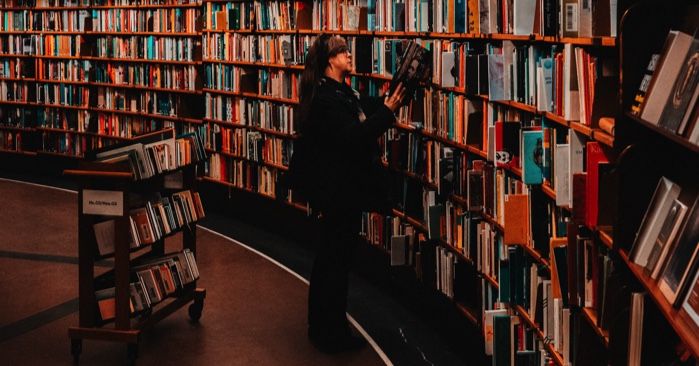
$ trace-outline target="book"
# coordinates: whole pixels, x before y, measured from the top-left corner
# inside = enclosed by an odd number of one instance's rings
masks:
[[[397,67],[390,84],[388,94],[391,95],[398,85],[402,84],[405,89],[405,98],[403,102],[405,103],[413,97],[417,88],[421,85],[426,83],[431,80],[432,70],[432,57],[431,52],[414,41],[410,40],[407,44],[403,46],[403,52],[398,62]]]
[[[699,79],[699,39],[693,38],[689,49],[676,77],[668,98],[658,122],[658,125],[674,133],[681,134],[683,133],[682,127],[686,126],[687,121],[685,115],[690,114],[694,106],[690,106],[690,102],[695,102],[699,93],[698,83]]]
[[[544,152],[543,145],[544,134],[542,130],[522,130],[522,150],[521,154],[522,158],[522,181],[526,184],[543,184],[543,156]]]
[[[655,242],[662,227],[663,220],[667,215],[671,208],[674,200],[678,198],[681,190],[680,186],[665,177],[661,177],[642,220],[638,230],[629,256],[633,262],[645,267]]]
[[[696,270],[697,264],[697,242],[699,242],[699,197],[694,202],[686,220],[683,225],[674,247],[665,267],[661,274],[658,287],[668,301],[678,307],[686,289],[686,283],[692,276]]]
[[[664,219],[657,237],[649,255],[648,261],[645,269],[651,273],[651,278],[656,279],[661,271],[664,267],[666,257],[672,246],[686,214],[688,208],[682,201],[675,199],[672,204],[667,215]]]
[[[640,117],[647,122],[657,125],[660,121],[661,116],[668,101],[673,91],[673,85],[685,63],[686,57],[693,43],[694,38],[690,35],[679,31],[670,31],[664,45],[662,54],[652,79],[641,110]]]

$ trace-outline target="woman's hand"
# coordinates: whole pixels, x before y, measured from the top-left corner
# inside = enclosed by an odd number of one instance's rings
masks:
[[[402,102],[404,98],[405,94],[405,89],[402,83],[399,83],[392,95],[389,96],[384,99],[384,105],[388,108],[393,112],[402,106]]]

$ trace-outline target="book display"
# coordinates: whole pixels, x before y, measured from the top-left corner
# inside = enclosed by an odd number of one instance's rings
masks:
[[[81,301],[88,298],[93,309],[81,316],[81,329],[115,318],[118,329],[130,329],[130,314],[143,314],[164,297],[196,287],[192,223],[204,214],[193,181],[279,202],[302,214],[311,214],[305,199],[284,184],[298,134],[295,114],[306,51],[321,32],[345,36],[355,68],[346,81],[363,96],[382,96],[402,82],[409,88],[406,104],[396,112],[397,122],[381,139],[383,166],[392,178],[392,213],[364,212],[362,235],[389,267],[402,267],[484,335],[484,350],[495,365],[663,365],[699,357],[699,256],[696,249],[699,211],[696,171],[699,161],[699,44],[695,21],[699,8],[690,0],[662,6],[661,1],[565,0],[303,0],[287,1],[235,0],[0,0],[0,152],[17,155],[56,154],[80,158],[96,147],[95,164],[119,166],[134,184],[148,185],[206,159],[202,175],[175,191],[138,197],[114,219],[81,221],[81,255],[116,256],[127,262],[128,252],[161,245],[162,238],[182,230],[190,249],[119,270],[117,285],[82,288],[83,277],[92,279],[91,270],[81,268]],[[179,138],[148,141],[151,132],[171,128]],[[647,334],[654,334],[663,341],[652,345]],[[192,151],[190,158],[180,161],[180,151]]]
[[[64,174],[80,182],[78,198],[79,308],[79,325],[68,330],[73,358],[78,362],[84,339],[105,340],[127,344],[129,362],[133,363],[137,356],[140,333],[189,303],[189,317],[196,322],[201,317],[206,290],[197,286],[197,280],[200,276],[196,258],[197,250],[196,223],[205,217],[204,207],[196,188],[197,168],[206,158],[203,148],[203,140],[196,134],[175,135],[174,128],[142,135],[134,140],[92,151],[78,169],[65,170]],[[115,266],[110,270],[95,276],[96,261],[112,257]],[[166,253],[165,238],[181,235],[182,249]],[[146,176],[140,174],[141,169],[153,173]]]

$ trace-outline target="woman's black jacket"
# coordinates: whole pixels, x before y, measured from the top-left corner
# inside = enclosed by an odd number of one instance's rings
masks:
[[[347,85],[328,78],[323,78],[318,86],[301,139],[295,142],[290,168],[291,185],[307,199],[313,208],[323,211],[336,209],[341,210],[385,211],[390,205],[389,196],[389,181],[387,173],[380,163],[380,148],[377,140],[395,121],[395,116],[383,103],[381,98],[360,97]]]

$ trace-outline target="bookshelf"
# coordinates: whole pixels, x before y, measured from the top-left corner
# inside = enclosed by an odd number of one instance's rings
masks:
[[[603,307],[609,266],[626,276],[623,283],[634,291],[645,289],[673,330],[667,338],[679,337],[696,358],[699,348],[691,334],[691,319],[668,303],[628,254],[659,177],[668,175],[684,187],[696,187],[697,145],[629,112],[649,58],[663,43],[669,29],[689,24],[695,11],[688,1],[673,9],[621,0],[617,11],[584,35],[561,32],[566,19],[548,24],[539,18],[538,29],[521,32],[513,16],[481,19],[467,11],[464,25],[444,19],[424,21],[428,9],[408,8],[420,2],[432,6],[438,2],[369,0],[374,7],[358,25],[352,23],[351,2],[319,0],[280,2],[210,0],[177,2],[143,1],[137,6],[128,0],[48,1],[5,1],[3,12],[65,12],[79,18],[82,11],[92,11],[83,28],[29,27],[0,28],[0,39],[84,39],[99,46],[74,52],[43,51],[35,56],[9,42],[0,46],[0,82],[14,90],[27,86],[32,92],[0,100],[0,151],[7,154],[52,155],[80,158],[85,149],[113,143],[165,127],[201,132],[212,159],[200,181],[280,202],[308,214],[304,200],[278,183],[283,180],[297,135],[293,112],[299,100],[295,86],[303,69],[305,50],[321,32],[345,36],[354,47],[355,62],[366,49],[372,61],[351,74],[348,83],[365,95],[380,95],[392,77],[390,67],[385,50],[396,39],[412,39],[433,49],[434,77],[427,91],[399,112],[398,122],[383,141],[383,166],[390,172],[402,197],[388,217],[367,215],[365,221],[381,222],[365,233],[367,241],[390,257],[390,237],[409,230],[435,247],[414,245],[412,251],[433,259],[439,248],[451,254],[455,263],[473,269],[479,286],[463,285],[458,278],[450,286],[465,289],[479,304],[452,303],[469,322],[482,328],[484,313],[505,306],[536,334],[541,344],[533,350],[561,366],[580,359],[582,353],[569,350],[569,361],[552,345],[541,320],[528,316],[528,304],[501,303],[497,296],[511,287],[500,270],[519,261],[538,268],[535,280],[570,281],[567,295],[561,284],[549,298],[569,297],[571,346],[592,343],[605,362],[624,363],[628,354],[617,345],[627,327],[611,325]],[[503,244],[514,225],[504,219],[508,207],[504,197],[527,195],[526,215],[527,237],[514,244]],[[33,93],[38,86],[87,90],[89,103],[65,104],[47,102]],[[106,45],[150,41],[189,51],[159,56],[114,50]],[[524,157],[525,134],[542,139],[544,173],[533,178]],[[165,113],[139,104],[141,99],[162,95],[176,107]],[[179,84],[134,77],[147,70],[164,75],[179,74]],[[183,13],[185,27],[162,21],[148,25],[144,18]],[[496,84],[488,73],[490,62],[502,66],[509,83]],[[102,19],[140,19],[132,28]],[[405,6],[405,19],[387,16],[395,6]],[[519,164],[499,160],[503,152],[519,157]],[[571,278],[594,276],[593,282],[573,285]],[[446,186],[441,171],[458,173]],[[478,231],[477,236],[456,238],[468,228]],[[584,301],[586,285],[597,290],[590,300]],[[569,165],[577,153],[576,167],[556,165],[567,158]],[[615,126],[603,126],[600,117],[612,117]],[[544,61],[553,63],[551,76],[543,68]],[[578,90],[569,84],[567,77],[578,79]],[[105,102],[118,95],[123,104]],[[612,23],[618,23],[618,37],[611,31]],[[450,60],[458,70],[449,77]],[[434,278],[422,278],[432,288]],[[458,189],[441,193],[450,184]],[[567,244],[559,248],[551,244],[562,241]],[[396,217],[400,225],[387,224]],[[113,76],[118,68],[125,76]]]
[[[80,187],[78,192],[79,324],[68,329],[74,361],[78,362],[82,349],[82,342],[86,339],[126,343],[129,363],[133,365],[138,354],[138,346],[141,333],[189,303],[188,313],[193,322],[201,317],[206,290],[196,286],[199,273],[194,263],[197,250],[196,220],[203,214],[179,194],[196,192],[197,168],[196,161],[138,181],[130,168],[118,163],[114,164],[82,161],[76,169],[68,169],[63,173],[78,182]],[[175,137],[173,129],[139,136],[134,142],[151,143]],[[182,252],[165,253],[165,239],[181,234]],[[95,277],[95,263],[106,258],[114,258],[114,268]],[[98,227],[111,226],[106,235]],[[162,197],[172,197],[165,205]],[[155,266],[158,274],[151,272]],[[103,297],[106,290],[110,294]]]

